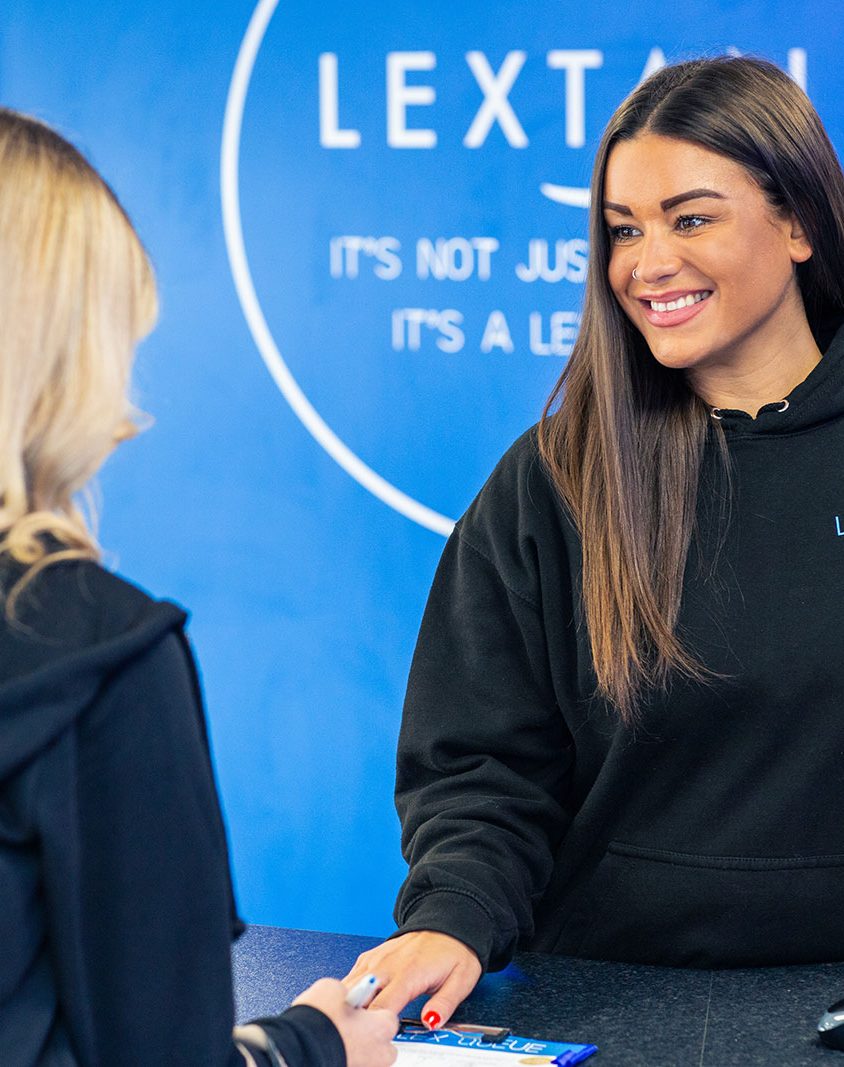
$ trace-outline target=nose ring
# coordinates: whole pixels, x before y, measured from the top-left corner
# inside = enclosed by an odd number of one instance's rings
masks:
[[[639,280],[639,277],[637,272],[639,268],[635,268],[632,272],[632,278],[635,280]]]

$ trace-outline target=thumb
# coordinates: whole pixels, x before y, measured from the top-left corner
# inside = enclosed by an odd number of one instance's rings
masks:
[[[456,968],[432,997],[424,1004],[420,1014],[422,1022],[430,1029],[436,1029],[445,1025],[450,1019],[461,1002],[467,997],[474,987],[475,981]]]

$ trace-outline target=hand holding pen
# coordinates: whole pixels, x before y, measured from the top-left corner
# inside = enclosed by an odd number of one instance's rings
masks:
[[[321,979],[295,1000],[293,1004],[306,1004],[323,1012],[335,1026],[344,1045],[348,1067],[388,1067],[395,1062],[397,1052],[391,1040],[398,1030],[398,1019],[396,1014],[384,1008],[373,1008],[367,1011],[361,1009],[368,1006],[378,990],[378,979],[371,975],[366,975],[367,982],[360,981],[350,988],[333,979]]]

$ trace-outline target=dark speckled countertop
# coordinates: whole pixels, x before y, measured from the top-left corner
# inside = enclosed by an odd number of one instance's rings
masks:
[[[506,1025],[523,1036],[598,1044],[600,1052],[588,1061],[589,1067],[726,1067],[733,1065],[801,1067],[821,1064],[844,1067],[844,1054],[821,1047],[814,1033],[818,1017],[830,1003],[844,997],[844,964],[719,971],[703,971],[630,965],[521,953],[507,970],[486,976],[455,1018],[462,1021]],[[251,926],[233,952],[237,1017],[239,1021],[281,1010],[308,984],[323,975],[342,976],[350,967],[358,953],[377,944],[377,939],[257,926]]]

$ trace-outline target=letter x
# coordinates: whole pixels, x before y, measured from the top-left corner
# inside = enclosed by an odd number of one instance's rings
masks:
[[[526,51],[509,51],[498,73],[494,73],[484,53],[477,50],[466,53],[466,60],[484,95],[484,100],[463,140],[464,147],[477,148],[483,144],[494,122],[498,122],[511,147],[522,148],[528,146],[528,139],[507,98],[508,94],[521,70],[526,58]]]

